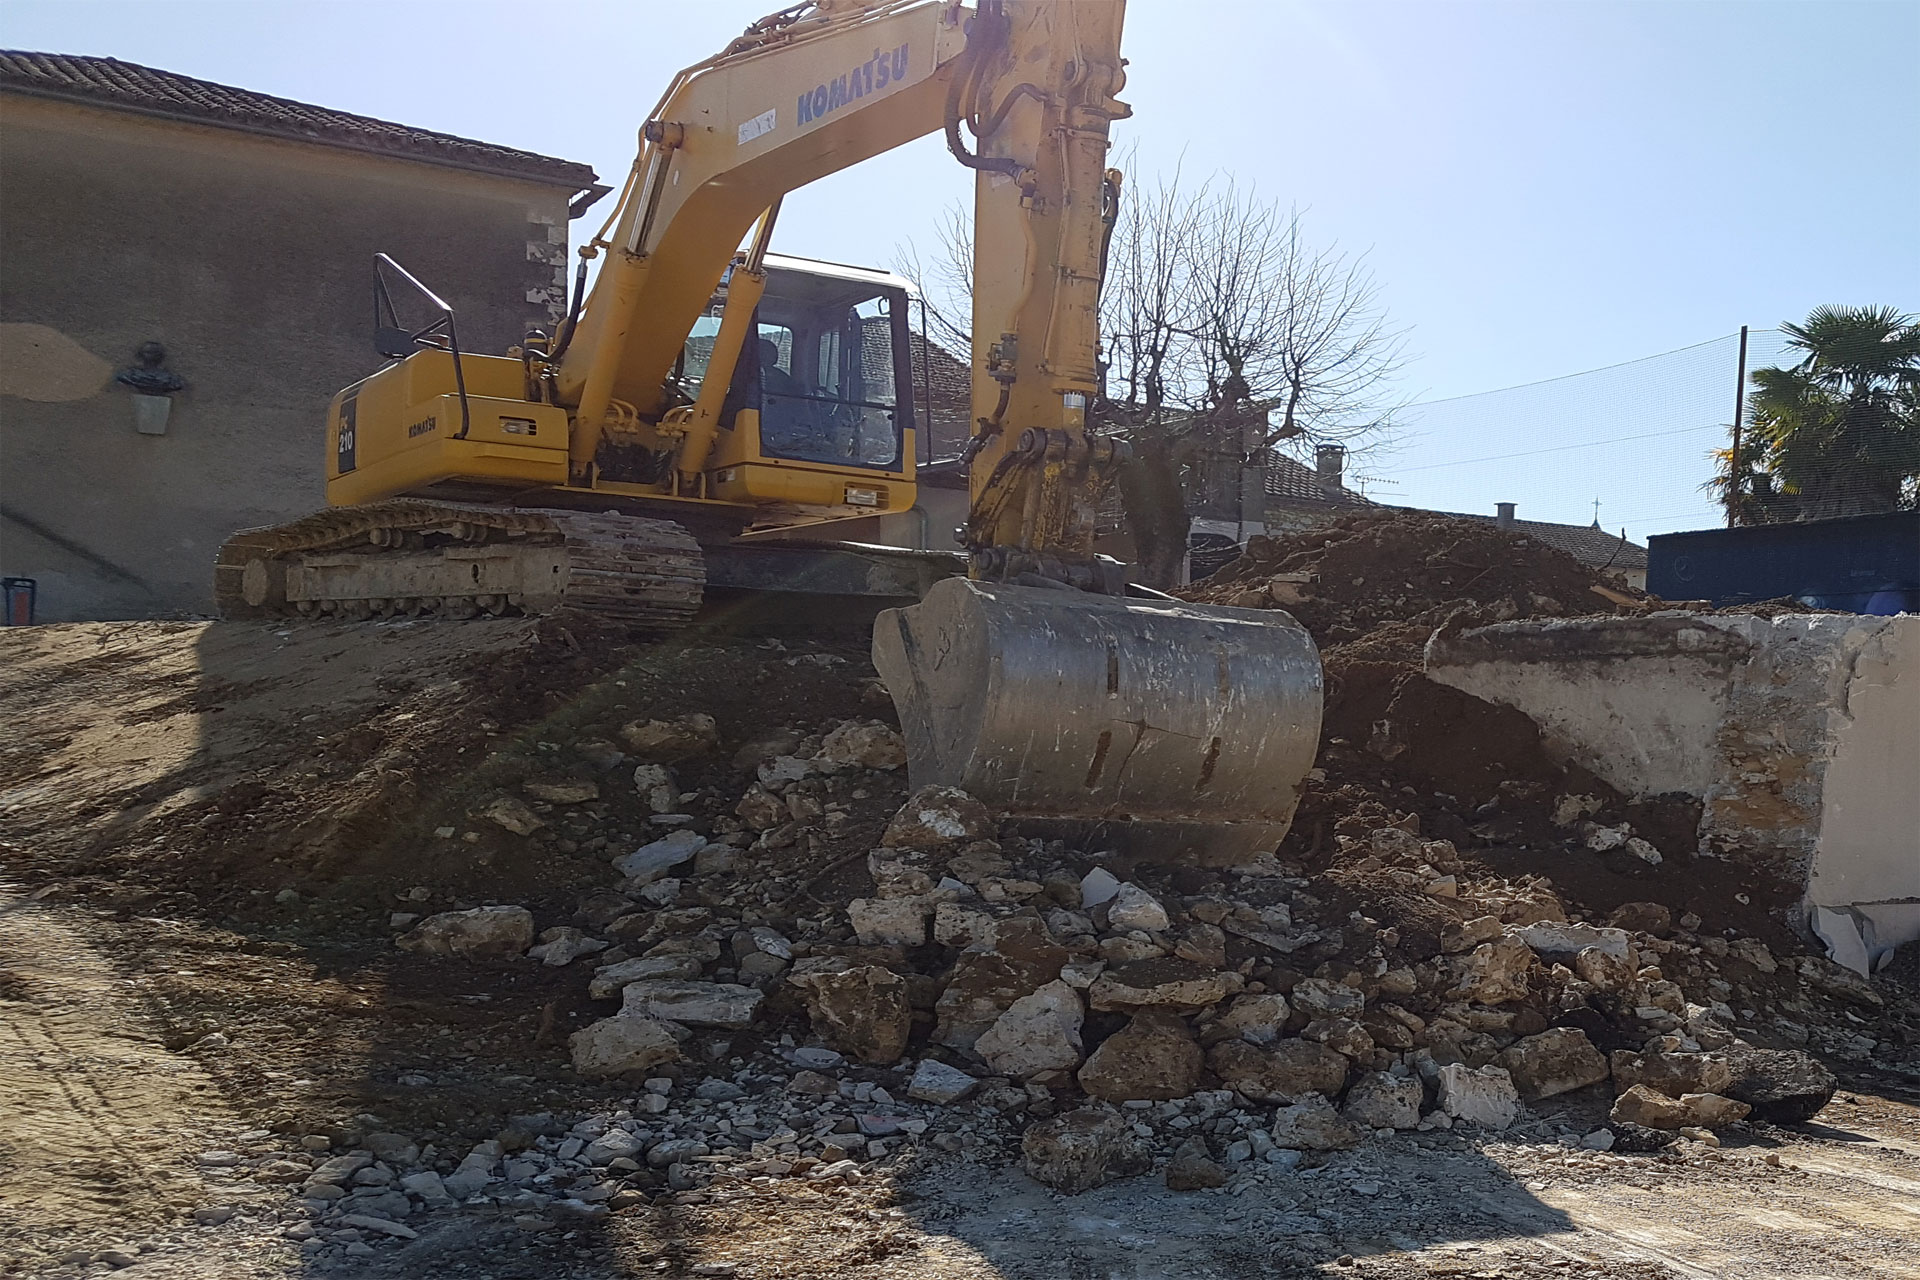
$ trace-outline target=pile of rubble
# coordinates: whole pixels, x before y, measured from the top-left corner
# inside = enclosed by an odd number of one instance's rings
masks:
[[[568,1048],[581,1077],[630,1081],[637,1090],[626,1109],[577,1118],[527,1117],[468,1152],[382,1154],[371,1143],[314,1162],[305,1184],[322,1223],[383,1219],[479,1196],[537,1213],[585,1213],[776,1179],[856,1180],[875,1163],[942,1155],[1011,1160],[1063,1191],[1154,1168],[1174,1187],[1202,1188],[1301,1165],[1396,1133],[1538,1125],[1532,1107],[1565,1094],[1601,1098],[1577,1132],[1553,1121],[1569,1144],[1602,1151],[1654,1151],[1677,1141],[1717,1145],[1716,1131],[1807,1119],[1832,1096],[1835,1077],[1792,1040],[1858,1059],[1899,1048],[1850,1031],[1888,1013],[1875,987],[1816,956],[1782,957],[1755,940],[1699,934],[1699,918],[1639,902],[1589,922],[1540,881],[1478,876],[1452,845],[1391,826],[1340,841],[1339,872],[1317,877],[1271,859],[1223,873],[1128,866],[1010,832],[965,792],[929,787],[909,797],[860,864],[828,879],[846,889],[790,909],[754,892],[756,859],[830,817],[835,795],[898,786],[900,741],[887,725],[851,720],[755,766],[730,818],[668,823],[669,833],[608,861],[610,888],[588,895],[564,924],[518,906],[483,906],[416,920],[396,915],[399,946],[416,952],[573,968],[607,1014],[571,1034]],[[633,784],[670,811],[678,797],[663,765],[639,764]]]
[[[859,666],[820,654],[750,651],[780,682],[837,681],[836,713],[770,726],[727,705],[653,696],[639,719],[613,705],[518,732],[427,818],[439,866],[466,850],[461,879],[386,889],[397,950],[432,965],[533,969],[574,992],[557,1027],[582,1106],[512,1116],[497,1130],[404,1133],[392,1115],[321,1133],[269,1132],[204,1160],[292,1191],[287,1232],[316,1256],[362,1255],[426,1229],[421,1216],[485,1208],[533,1230],[638,1207],[721,1202],[791,1183],[828,1190],[949,1161],[1018,1166],[1061,1192],[1147,1172],[1176,1189],[1240,1194],[1347,1160],[1392,1158],[1397,1144],[1541,1143],[1585,1161],[1701,1158],[1719,1144],[1812,1116],[1837,1082],[1814,1054],[1874,1066],[1900,1061],[1919,1037],[1912,994],[1797,952],[1790,934],[1732,930],[1714,918],[1747,892],[1724,884],[1685,899],[1689,910],[1582,895],[1579,868],[1668,900],[1674,863],[1603,795],[1532,782],[1455,797],[1486,833],[1506,809],[1537,810],[1579,858],[1505,864],[1423,827],[1426,799],[1376,782],[1357,794],[1318,782],[1326,824],[1252,864],[1226,870],[1151,866],[1029,835],[961,791],[906,788],[904,746]],[[545,888],[490,902],[472,886],[496,868]]]
[[[1258,591],[1314,628],[1330,676],[1326,736],[1293,833],[1276,853],[1228,870],[1154,866],[1032,835],[959,790],[906,787],[904,742],[877,714],[887,699],[858,661],[801,645],[687,649],[652,674],[600,661],[517,728],[474,719],[459,788],[433,792],[400,836],[418,855],[378,886],[397,949],[430,965],[511,966],[567,985],[558,1031],[582,1107],[512,1115],[498,1131],[400,1133],[391,1115],[324,1133],[264,1133],[202,1162],[295,1191],[288,1234],[314,1254],[361,1256],[463,1206],[510,1212],[528,1229],[640,1207],[722,1202],[792,1182],[828,1190],[945,1161],[1013,1165],[1065,1193],[1148,1172],[1176,1190],[1248,1189],[1411,1145],[1539,1142],[1580,1161],[1693,1160],[1819,1111],[1838,1083],[1821,1061],[1899,1067],[1920,1041],[1917,992],[1803,954],[1773,896],[1691,856],[1692,814],[1627,801],[1588,775],[1545,759],[1532,723],[1423,680],[1417,653],[1431,627],[1542,611],[1591,612],[1595,576],[1565,557],[1488,526],[1398,518],[1346,524],[1293,544],[1261,544],[1204,589],[1210,599]],[[1375,582],[1366,551],[1422,566]],[[297,789],[293,766],[261,786]]]
[[[1313,530],[1288,536],[1254,536],[1242,554],[1186,594],[1198,601],[1252,608],[1282,607],[1300,619],[1324,647],[1363,638],[1390,624],[1413,624],[1423,635],[1468,608],[1480,623],[1539,617],[1579,616],[1641,606],[1641,598],[1604,572],[1587,567],[1563,551],[1486,521],[1422,512],[1346,515]]]

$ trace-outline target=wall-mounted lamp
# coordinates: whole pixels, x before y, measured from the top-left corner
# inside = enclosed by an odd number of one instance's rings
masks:
[[[163,367],[168,354],[164,346],[155,340],[142,343],[135,353],[137,365],[123,369],[116,374],[115,381],[131,389],[135,428],[140,434],[161,435],[166,433],[173,395],[186,389],[186,383],[179,375]]]

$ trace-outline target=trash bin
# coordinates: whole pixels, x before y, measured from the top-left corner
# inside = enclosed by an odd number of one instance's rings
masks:
[[[11,626],[32,625],[34,618],[37,584],[35,579],[20,577],[8,577],[0,580],[0,590],[4,590],[4,625]]]

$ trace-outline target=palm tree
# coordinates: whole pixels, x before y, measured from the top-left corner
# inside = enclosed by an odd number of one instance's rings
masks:
[[[1811,519],[1889,511],[1913,505],[1920,472],[1920,323],[1891,307],[1821,307],[1811,312],[1804,323],[1782,325],[1792,347],[1805,354],[1793,367],[1755,369],[1749,402],[1756,456],[1725,458],[1716,485],[1741,522],[1785,518]]]

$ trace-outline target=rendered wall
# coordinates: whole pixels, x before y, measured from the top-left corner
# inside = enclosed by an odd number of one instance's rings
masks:
[[[1699,851],[1803,889],[1809,922],[1842,960],[1861,968],[1898,943],[1920,935],[1920,616],[1789,615],[1778,618],[1667,613],[1646,617],[1503,624],[1432,638],[1426,656],[1431,678],[1532,716],[1554,746],[1631,797],[1682,791],[1703,801]]]
[[[557,273],[567,272],[567,192],[540,184],[9,94],[0,139],[0,573],[37,578],[42,621],[200,614],[211,610],[211,566],[217,545],[234,530],[292,518],[322,505],[322,417],[330,395],[381,364],[372,347],[371,255],[388,251],[457,308],[463,346],[498,353],[534,324],[551,328]],[[163,343],[188,389],[175,398],[165,435],[137,434],[129,392],[112,380],[147,340]]]

